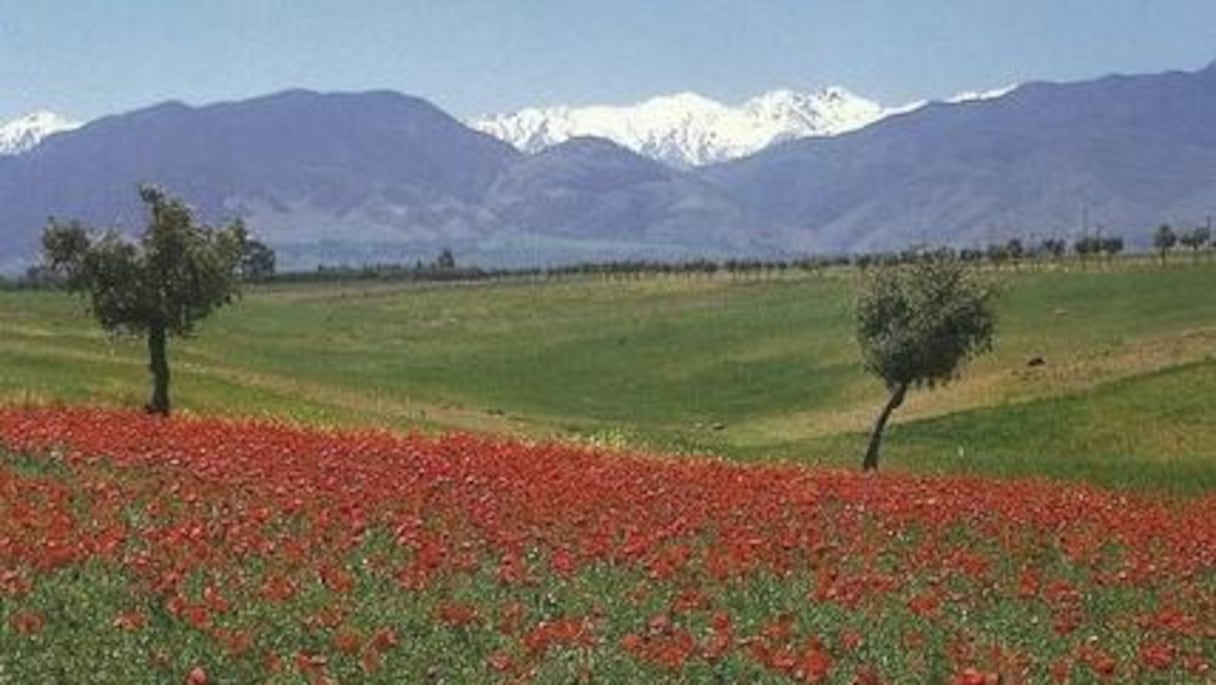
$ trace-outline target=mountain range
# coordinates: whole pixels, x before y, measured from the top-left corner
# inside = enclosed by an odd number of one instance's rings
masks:
[[[775,142],[805,137],[830,136],[860,128],[884,117],[924,106],[925,100],[888,108],[836,86],[810,93],[781,89],[757,95],[736,108],[691,92],[658,96],[633,105],[574,107],[567,106],[531,107],[510,113],[470,118],[465,124],[509,143],[524,153],[534,153],[576,137],[600,137],[667,164],[684,168],[736,159],[756,152]],[[0,125],[0,155],[17,155],[28,151],[52,134],[77,128],[83,124],[53,112],[39,111]],[[1011,88],[982,92],[965,92],[948,99],[949,103],[1003,96]]]
[[[1013,89],[890,110],[836,88],[809,95],[778,91],[733,108],[690,94],[654,99],[626,112],[608,108],[531,110],[532,125],[522,113],[465,124],[422,99],[387,91],[327,94],[296,90],[247,100],[194,107],[173,101],[63,129],[0,159],[0,269],[10,272],[36,260],[38,236],[47,216],[78,218],[96,226],[136,231],[143,223],[133,187],[153,180],[188,199],[208,221],[238,215],[279,252],[282,265],[300,268],[327,262],[412,261],[451,247],[462,261],[514,266],[591,259],[757,256],[899,248],[915,242],[978,245],[1011,237],[1071,237],[1080,229],[1082,211],[1105,230],[1141,245],[1155,223],[1200,221],[1216,204],[1216,65],[1199,71],[1111,77],[1076,83],[1029,83]],[[486,134],[492,120],[509,142]]]
[[[860,128],[881,118],[886,113],[882,106],[836,86],[809,94],[780,89],[760,95],[735,108],[691,92],[656,97],[632,106],[611,106],[528,108],[512,113],[471,119],[468,125],[508,142],[523,152],[533,153],[575,137],[603,137],[640,154],[677,167],[698,166],[738,158],[758,151],[775,142],[809,136],[828,136]]]
[[[1200,71],[1128,76],[1116,75],[1079,83],[1027,83],[998,98],[956,103],[933,103],[842,137],[800,140],[777,145],[749,158],[707,169],[703,178],[729,190],[751,220],[782,229],[784,247],[795,250],[879,250],[917,243],[980,245],[1012,238],[1076,237],[1087,220],[1092,230],[1121,235],[1133,246],[1146,247],[1151,228],[1164,222],[1193,226],[1215,211],[1216,207],[1216,63]]]
[[[886,117],[911,111],[928,103],[920,100],[891,108],[852,93],[843,87],[835,86],[811,92],[780,89],[758,95],[735,107],[689,92],[655,97],[634,105],[573,107],[563,106],[526,108],[512,113],[476,117],[466,122],[472,127],[506,141],[524,153],[534,153],[575,137],[602,137],[638,153],[682,169],[747,157],[777,142],[810,137],[829,137],[859,129]],[[954,103],[1000,97],[1014,89],[1009,87],[992,90],[959,93],[946,101]]]

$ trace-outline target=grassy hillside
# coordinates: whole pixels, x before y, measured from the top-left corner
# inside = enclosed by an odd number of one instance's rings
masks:
[[[204,323],[198,338],[171,344],[176,404],[193,412],[266,413],[310,421],[456,428],[621,440],[667,449],[754,459],[784,458],[852,465],[859,458],[866,431],[883,398],[882,386],[862,372],[852,338],[851,302],[856,285],[854,274],[841,272],[779,280],[664,279],[432,286],[292,286],[252,290],[241,303]],[[914,393],[897,415],[884,452],[884,467],[1086,477],[1106,483],[1188,490],[1216,487],[1216,353],[1216,266],[1182,264],[1165,269],[1140,266],[1106,270],[1006,272],[997,351],[966,370],[962,380],[940,391]],[[0,292],[0,400],[140,405],[147,389],[142,342],[106,339],[83,313],[81,301],[58,293]],[[1047,364],[1031,368],[1025,362],[1039,355]]]

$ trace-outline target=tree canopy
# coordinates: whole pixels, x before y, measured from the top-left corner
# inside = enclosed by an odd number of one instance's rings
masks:
[[[857,302],[857,337],[866,369],[881,379],[891,395],[875,426],[863,465],[867,469],[876,468],[881,434],[892,411],[901,405],[909,388],[945,384],[954,378],[963,362],[990,349],[995,335],[996,319],[993,305],[996,289],[958,261],[944,256],[928,256],[913,264],[882,268],[869,275]]]
[[[1165,261],[1167,252],[1175,246],[1178,240],[1178,236],[1169,224],[1162,224],[1156,230],[1153,235],[1153,242],[1154,246],[1159,252],[1160,258],[1163,264]]]
[[[1211,241],[1211,230],[1205,226],[1200,226],[1183,233],[1178,240],[1180,244],[1192,250],[1196,255],[1200,249]]]
[[[256,283],[267,281],[275,275],[276,269],[276,255],[274,251],[259,240],[247,240],[240,268],[243,280]]]
[[[246,253],[247,231],[239,221],[218,229],[199,224],[187,204],[152,186],[142,186],[138,192],[149,213],[149,225],[137,242],[128,241],[113,229],[96,236],[80,223],[51,220],[42,237],[46,264],[63,277],[67,289],[88,294],[90,311],[106,331],[148,336],[154,391],[148,410],[168,415],[168,367],[165,355],[165,336],[190,336],[198,322],[239,295],[239,271]]]

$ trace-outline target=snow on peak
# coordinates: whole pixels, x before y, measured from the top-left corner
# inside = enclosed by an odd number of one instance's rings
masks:
[[[842,87],[835,86],[811,93],[802,93],[789,90],[777,90],[752,98],[743,104],[742,109],[753,117],[770,122],[783,129],[783,133],[778,139],[816,135],[834,135],[860,128],[882,118],[884,109],[877,103],[855,95]]]
[[[44,139],[53,134],[78,128],[81,124],[56,113],[45,111],[37,111],[5,123],[0,123],[0,155],[15,155],[24,153],[36,147]]]
[[[742,157],[756,152],[776,142],[803,137],[828,136],[854,131],[889,116],[911,112],[929,103],[923,99],[888,108],[839,86],[833,86],[806,93],[782,88],[758,95],[734,107],[689,91],[657,96],[632,105],[572,107],[568,106],[532,107],[515,112],[477,117],[466,122],[473,128],[503,140],[524,152],[534,153],[577,136],[603,137],[636,152],[678,167],[698,166]],[[997,99],[1016,89],[1016,85],[985,91],[966,91],[945,100],[948,104]]]
[[[753,98],[733,107],[689,91],[658,96],[634,105],[608,106],[528,108],[512,113],[481,117],[468,122],[474,128],[504,140],[525,152],[532,153],[576,136],[604,137],[634,151],[676,166],[696,166],[749,155],[777,141],[800,137],[833,135],[865,126],[881,117],[884,111],[878,104],[860,97],[838,86],[808,93],[779,89]]]
[[[1014,84],[998,88],[984,91],[966,91],[955,95],[947,99],[946,102],[954,104],[995,99],[1002,97],[1017,89],[1018,84]]]

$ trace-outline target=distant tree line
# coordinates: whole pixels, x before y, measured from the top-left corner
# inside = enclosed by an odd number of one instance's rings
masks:
[[[922,245],[898,251],[792,257],[668,260],[627,260],[589,261],[544,267],[498,268],[458,265],[452,250],[443,249],[433,261],[408,263],[374,263],[358,265],[322,265],[311,271],[277,272],[274,251],[258,240],[249,240],[241,264],[242,279],[251,283],[301,283],[351,281],[436,282],[512,279],[549,279],[567,277],[637,278],[654,276],[687,277],[724,274],[737,277],[767,278],[792,273],[816,273],[831,267],[852,267],[864,270],[872,267],[914,263],[925,254],[947,254],[967,264],[1005,268],[1030,263],[1062,263],[1071,258],[1083,266],[1125,254],[1126,241],[1119,235],[1084,234],[1070,241],[1054,237],[1035,242],[1017,238],[980,247],[938,248]],[[1151,233],[1151,243],[1160,262],[1167,263],[1169,254],[1180,248],[1188,249],[1195,260],[1216,251],[1210,224],[1182,230],[1163,223]],[[44,265],[31,266],[22,277],[11,280],[0,279],[0,288],[61,288],[62,280]]]
[[[793,257],[669,260],[627,260],[589,261],[555,266],[516,268],[487,268],[457,265],[450,251],[446,250],[436,260],[424,263],[420,259],[411,265],[394,263],[335,266],[321,266],[310,272],[290,272],[275,276],[273,280],[279,282],[367,281],[374,280],[426,282],[576,277],[636,278],[654,276],[711,276],[722,274],[739,277],[777,277],[789,273],[816,273],[831,267],[852,267],[865,270],[871,267],[918,263],[926,255],[943,256],[973,265],[987,265],[998,268],[1029,263],[1059,263],[1071,258],[1085,265],[1094,260],[1108,260],[1124,254],[1128,245],[1121,235],[1086,234],[1069,241],[1055,237],[1032,243],[1018,238],[981,247],[966,248],[915,246],[899,251]],[[1160,247],[1160,236],[1154,233],[1154,246],[1167,251],[1177,244],[1190,248],[1197,257],[1204,248],[1213,249],[1211,228],[1197,227],[1171,239],[1165,248]]]
[[[657,275],[680,276],[706,276],[721,273],[736,275],[759,275],[784,273],[790,271],[814,271],[834,265],[847,265],[852,262],[848,256],[792,259],[731,259],[720,261],[705,259],[695,259],[678,261],[636,260],[591,261],[543,267],[505,268],[490,268],[457,265],[450,252],[444,250],[439,259],[429,262],[418,260],[413,264],[385,263],[360,265],[320,266],[314,271],[281,273],[275,276],[272,282],[372,281],[376,280],[418,282],[469,281],[514,278],[543,279],[582,276],[629,278]]]
[[[1198,259],[1200,253],[1205,247],[1216,248],[1216,243],[1214,243],[1210,219],[1208,225],[1195,227],[1189,230],[1176,231],[1169,223],[1160,225],[1153,234],[1153,244],[1158,253],[1162,264],[1166,263],[1168,253],[1179,245],[1191,250],[1193,259]]]

